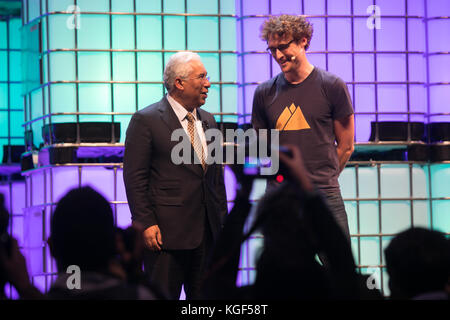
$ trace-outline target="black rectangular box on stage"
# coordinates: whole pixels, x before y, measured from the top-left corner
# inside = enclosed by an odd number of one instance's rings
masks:
[[[109,122],[83,122],[81,123],[56,123],[44,125],[42,129],[42,135],[46,144],[65,143],[117,143],[120,139],[120,123],[116,122],[113,123]],[[78,133],[80,137],[77,137]]]
[[[389,121],[377,122],[373,121],[371,124],[371,133],[369,141],[407,141],[409,140],[414,141],[425,141],[425,124],[421,122],[411,122]],[[408,124],[410,127],[410,137],[408,137]]]

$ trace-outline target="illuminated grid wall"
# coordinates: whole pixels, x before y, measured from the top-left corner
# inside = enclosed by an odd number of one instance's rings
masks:
[[[5,202],[5,206],[10,215],[9,226],[9,232],[18,240],[19,246],[23,246],[23,212],[25,193],[25,183],[20,177],[20,165],[12,163],[10,158],[3,159],[4,146],[11,145],[24,145],[24,137],[22,125],[24,118],[24,103],[21,94],[22,79],[21,66],[21,40],[20,33],[21,21],[20,17],[10,16],[0,17],[0,162],[0,193],[4,194]],[[6,294],[12,297],[16,297],[15,292],[11,291],[12,287],[6,286]]]
[[[132,113],[160,100],[165,92],[162,79],[164,66],[170,56],[179,50],[191,50],[199,53],[211,78],[212,83],[204,109],[215,114],[217,120],[237,122],[236,108],[237,102],[237,63],[234,1],[226,0],[205,1],[199,0],[75,0],[45,0],[39,1],[23,0],[24,36],[33,44],[33,38],[39,38],[41,60],[32,62],[41,68],[40,78],[35,75],[29,77],[35,80],[27,87],[26,102],[26,112],[27,130],[32,130],[36,147],[42,143],[41,128],[46,124],[63,122],[112,121],[121,123],[121,143],[125,138],[125,133]]]
[[[102,194],[111,204],[113,211],[115,223],[118,227],[125,228],[131,224],[131,216],[127,201],[123,180],[121,164],[100,164],[62,165],[53,167],[32,170],[24,173],[26,181],[26,208],[24,215],[26,222],[24,230],[23,242],[30,275],[33,282],[42,292],[47,292],[57,272],[56,264],[52,258],[46,241],[50,234],[50,222],[51,214],[59,200],[72,188],[89,185]]]
[[[24,222],[24,217],[23,210],[25,203],[25,181],[7,179],[3,181],[0,181],[0,193],[4,194],[5,202],[5,207],[10,215],[9,227],[8,231],[18,242],[19,247],[22,248],[24,243],[24,234],[23,230]],[[11,286],[7,285],[5,289],[6,289],[6,295],[9,297],[17,297],[15,290]]]
[[[267,44],[259,38],[259,28],[268,15],[285,13],[306,15],[313,25],[314,31],[310,47],[307,52],[308,58],[312,64],[340,76],[347,84],[354,106],[356,117],[355,139],[359,142],[367,142],[370,136],[370,121],[415,121],[426,122],[427,106],[426,73],[426,60],[424,55],[426,51],[424,16],[424,1],[418,0],[375,1],[371,0],[338,0],[266,1],[248,0],[240,2],[240,23],[238,24],[242,37],[239,49],[242,88],[240,104],[242,111],[250,118],[254,90],[259,83],[277,75],[280,71],[279,67],[266,50]],[[381,10],[381,29],[369,29],[367,7],[376,4]]]
[[[121,144],[124,140],[129,120],[134,112],[160,100],[165,92],[162,80],[164,66],[171,54],[181,50],[190,50],[199,53],[212,80],[206,105],[202,107],[215,115],[217,121],[237,122],[238,116],[236,112],[238,86],[237,80],[236,23],[234,0],[201,1],[197,0],[124,0],[68,1],[56,0],[30,1],[23,0],[23,31],[27,81],[25,85],[26,109],[26,129],[33,131],[34,147],[42,146],[41,128],[49,123],[98,121],[121,122]],[[102,163],[46,167],[24,172],[27,192],[24,231],[24,248],[33,282],[43,291],[48,290],[56,271],[46,241],[49,234],[49,221],[52,210],[62,195],[75,186],[90,185],[103,194],[112,203],[117,226],[126,227],[132,222],[123,185],[121,164],[103,164]]]
[[[258,29],[263,20],[255,15],[281,12],[314,15],[316,31],[311,46],[310,57],[313,63],[339,75],[348,83],[357,114],[357,141],[366,142],[369,135],[368,123],[373,120],[400,120],[425,121],[430,115],[432,89],[426,85],[428,73],[426,68],[430,60],[423,57],[427,49],[425,30],[429,21],[449,21],[444,19],[423,20],[425,14],[422,1],[408,1],[408,18],[398,16],[406,14],[393,4],[377,1],[382,14],[393,13],[384,26],[400,21],[408,37],[408,49],[383,49],[380,40],[396,34],[382,29],[371,32],[356,27],[356,23],[365,27],[367,16],[362,1],[349,1],[347,6],[331,1],[236,1],[239,19],[237,23],[238,38],[224,40],[225,36],[235,37],[234,1],[220,1],[220,16],[212,14],[202,17],[185,15],[197,1],[136,1],[101,1],[85,5],[83,1],[76,1],[82,13],[78,15],[81,28],[72,30],[64,27],[71,14],[53,13],[30,22],[45,21],[42,25],[43,47],[44,82],[27,93],[27,120],[32,122],[26,127],[35,130],[35,146],[40,144],[40,129],[45,123],[69,121],[120,121],[122,125],[122,142],[129,118],[134,111],[160,99],[163,93],[162,78],[163,63],[173,51],[196,48],[190,45],[192,21],[220,21],[215,31],[219,30],[218,49],[197,47],[214,82],[205,109],[217,114],[217,120],[235,121],[237,117],[227,115],[236,112],[250,114],[254,88],[259,82],[268,79],[279,71],[265,51],[265,45],[258,37]],[[344,171],[340,179],[347,208],[355,258],[363,272],[375,273],[387,295],[387,278],[384,272],[382,250],[394,233],[413,224],[428,226],[450,232],[448,215],[443,214],[449,203],[448,185],[449,167],[445,164],[402,163],[354,163]],[[45,240],[48,234],[48,221],[52,207],[63,193],[72,187],[89,184],[104,194],[113,205],[115,217],[119,226],[128,226],[130,216],[123,188],[120,164],[109,165],[99,164],[45,168],[25,173],[27,183],[26,248],[32,259],[31,266],[33,281],[43,290],[47,289],[56,270],[50,259]],[[243,248],[239,283],[244,284],[254,280],[254,258],[262,240],[256,235]],[[53,12],[66,9],[74,2],[50,1],[25,1],[24,24],[46,11]],[[332,37],[330,33],[338,31],[329,25],[342,23],[352,31],[354,50],[332,44],[335,38],[350,36],[346,32]],[[408,81],[386,80],[390,75],[385,71],[397,66],[398,58],[409,61],[401,71],[410,73]],[[392,175],[400,175],[405,186],[389,197],[384,189]],[[234,199],[234,182],[231,173],[226,169],[227,192],[230,202]],[[381,106],[383,101],[409,101],[404,108],[396,104],[392,112]],[[256,202],[264,191],[264,182],[259,181],[251,197]],[[238,100],[236,96],[236,73],[241,83]],[[156,40],[160,47],[150,47],[156,34],[162,34]],[[198,34],[204,40],[209,29],[203,28]],[[370,41],[365,36],[356,36],[357,32],[365,32],[372,36]],[[376,177],[378,182],[376,188],[367,176]],[[214,1],[202,4],[202,11],[210,5],[216,6]],[[331,13],[348,7],[351,13]],[[425,43],[413,50],[411,42]],[[372,73],[372,80],[357,78]],[[420,99],[412,98],[412,92],[418,92]],[[374,34],[386,33],[378,41]],[[329,34],[323,32],[323,25],[328,25]],[[69,42],[64,45],[51,45],[55,42]],[[373,65],[364,61],[368,57],[372,58]],[[155,27],[157,32],[142,32]],[[147,68],[152,71],[144,74],[140,71]],[[236,60],[236,43],[240,54]],[[392,77],[401,77],[397,70]],[[329,16],[323,18],[325,7]],[[241,121],[250,121],[249,115]],[[422,75],[414,78],[415,71]],[[110,14],[119,11],[126,14]],[[378,45],[371,48],[369,42]],[[441,58],[445,54],[433,54]],[[62,65],[69,68],[53,68]],[[435,86],[445,88],[444,83]]]
[[[0,125],[0,162],[3,158],[3,145],[24,145],[24,132],[21,126],[24,120],[24,103],[21,94],[22,79],[21,66],[21,39],[20,34],[21,20],[17,17],[10,18],[0,19]]]
[[[238,38],[240,88],[239,95],[239,112],[245,115],[245,122],[250,122],[254,90],[258,84],[271,78],[280,72],[278,65],[265,50],[267,44],[259,38],[261,24],[270,14],[305,14],[314,25],[314,33],[307,55],[312,64],[340,76],[347,84],[355,110],[355,142],[362,144],[368,143],[372,121],[433,122],[448,122],[449,112],[449,33],[450,2],[443,0],[315,0],[284,1],[276,0],[240,0],[236,6],[238,14]],[[340,176],[340,183],[348,215],[354,256],[360,272],[373,274],[385,295],[389,295],[388,278],[385,269],[383,250],[396,233],[413,225],[433,228],[450,234],[450,165],[445,163],[433,164],[398,161],[394,162],[351,162]],[[254,281],[256,255],[262,244],[261,234],[256,234],[243,245],[238,283],[245,284]],[[381,15],[381,29],[369,29],[366,24],[369,16],[367,9],[370,5],[377,5]],[[252,197],[256,202],[264,192],[265,182],[259,181]],[[413,143],[410,138],[404,144]]]

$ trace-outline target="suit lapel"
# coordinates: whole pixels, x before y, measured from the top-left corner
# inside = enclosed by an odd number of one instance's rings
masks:
[[[184,130],[178,118],[169,103],[165,96],[161,101],[159,109],[161,113],[161,117],[162,121],[166,124],[171,133],[177,129],[182,129]],[[201,165],[193,164],[183,164],[184,166],[193,171],[200,176],[204,175]],[[191,155],[195,152],[191,144]],[[184,139],[189,139],[189,137],[184,133]]]

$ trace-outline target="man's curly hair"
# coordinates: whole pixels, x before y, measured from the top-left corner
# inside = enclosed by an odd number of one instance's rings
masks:
[[[293,39],[299,41],[304,37],[308,40],[305,46],[306,51],[309,47],[313,32],[313,25],[302,16],[286,15],[282,15],[278,16],[275,16],[265,21],[261,27],[261,37],[263,40],[268,41],[269,37],[276,34],[280,37],[287,35],[292,35]]]

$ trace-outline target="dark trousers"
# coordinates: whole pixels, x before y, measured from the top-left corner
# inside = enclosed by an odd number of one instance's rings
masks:
[[[206,224],[203,239],[198,247],[190,250],[163,250],[156,252],[145,249],[144,258],[144,270],[147,277],[151,283],[159,287],[167,296],[170,300],[178,300],[182,289],[183,283],[187,301],[201,299],[201,285],[205,273],[207,261],[212,247],[212,237],[210,229],[207,223]]]
[[[343,232],[350,245],[350,234],[349,230],[347,214],[346,212],[344,203],[339,189],[333,190],[321,189],[320,191],[324,197],[326,201],[328,206],[331,210],[336,222]],[[327,257],[323,254],[319,253],[318,255],[324,267],[327,268],[329,267],[329,263]]]
[[[347,214],[346,212],[344,203],[339,189],[328,190],[326,189],[320,189],[320,191],[324,196],[329,208],[330,208],[335,220],[340,227],[347,239],[350,241],[350,234],[349,230]]]

